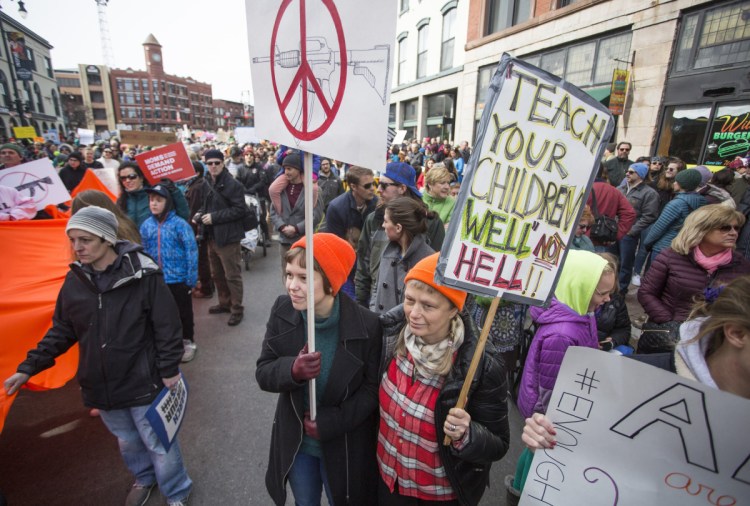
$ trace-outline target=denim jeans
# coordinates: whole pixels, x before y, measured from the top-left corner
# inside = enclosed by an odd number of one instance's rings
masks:
[[[650,260],[647,265],[647,259],[649,252],[644,245],[644,241],[647,237],[651,229],[652,225],[650,225],[642,230],[640,236],[641,240],[635,257],[635,262],[633,268],[634,275],[635,274],[641,275],[642,272],[644,272],[644,265],[647,271],[650,264]]]
[[[314,456],[302,453],[297,453],[293,464],[289,474],[289,481],[295,501],[295,506],[320,506],[322,490],[324,488],[329,504],[333,504],[332,497],[323,460]]]
[[[170,501],[179,501],[187,498],[192,488],[192,481],[189,477],[184,466],[178,442],[174,440],[168,453],[163,447],[145,416],[148,405],[100,412],[101,418],[111,433],[117,437],[121,454],[127,467],[135,476],[135,484],[147,486],[157,482],[161,492]]]
[[[619,288],[621,293],[627,293],[633,274],[633,268],[636,251],[639,241],[639,237],[634,237],[627,234],[619,241],[620,259],[619,282]]]

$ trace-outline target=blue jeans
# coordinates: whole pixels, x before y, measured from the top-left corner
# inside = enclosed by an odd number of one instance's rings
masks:
[[[174,440],[168,453],[163,447],[145,416],[148,405],[100,412],[101,418],[111,433],[117,437],[121,454],[127,467],[135,476],[135,484],[147,486],[157,483],[161,492],[170,502],[184,500],[189,496],[193,483],[187,473],[183,463],[178,441]]]
[[[648,269],[650,262],[650,260],[647,265],[647,259],[649,252],[644,245],[644,241],[647,237],[653,225],[649,225],[649,226],[642,230],[640,235],[641,239],[635,258],[633,270],[634,274],[640,275],[644,270],[644,266]]]
[[[332,497],[323,460],[314,456],[302,453],[297,453],[293,464],[289,474],[289,481],[295,501],[295,506],[320,506],[322,490],[324,488],[329,504],[333,504]]]
[[[619,241],[620,259],[619,282],[620,293],[627,293],[628,288],[632,279],[633,269],[636,251],[639,241],[639,237],[633,237],[627,234]]]

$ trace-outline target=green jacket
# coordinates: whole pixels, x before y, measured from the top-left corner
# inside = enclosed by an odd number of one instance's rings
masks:
[[[438,214],[441,220],[445,224],[449,223],[450,219],[455,207],[456,202],[454,198],[449,196],[441,199],[434,197],[425,191],[422,195],[423,202],[427,205],[428,209]]]

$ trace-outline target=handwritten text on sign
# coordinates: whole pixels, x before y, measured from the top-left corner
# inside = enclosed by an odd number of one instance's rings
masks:
[[[552,291],[568,242],[572,238],[604,144],[611,136],[612,120],[605,108],[576,88],[526,64],[505,56],[494,77],[480,129],[478,149],[470,161],[470,167],[458,201],[460,219],[452,221],[442,253],[440,267],[444,282],[472,292],[488,295],[511,294],[516,300],[536,304],[544,303]]]
[[[581,347],[570,347],[567,352],[554,389],[547,413],[556,430],[557,445],[554,449],[535,452],[520,504],[562,506],[588,504],[662,504],[732,506],[750,497],[750,439],[743,437],[750,414],[750,401],[685,379],[675,374],[620,356]],[[627,378],[627,388],[623,388],[623,378]]]

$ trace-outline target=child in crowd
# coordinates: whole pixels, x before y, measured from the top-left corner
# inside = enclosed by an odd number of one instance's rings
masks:
[[[268,188],[269,197],[277,214],[283,214],[281,199],[281,195],[286,189],[289,183],[287,177],[278,177],[284,174],[283,168],[284,166],[284,160],[288,154],[295,152],[282,146],[279,154],[277,160],[282,169],[276,176],[274,180]],[[317,181],[320,162],[318,155],[313,155],[313,207],[317,204],[318,194],[318,188]],[[305,156],[300,152],[297,154],[302,158]],[[304,161],[302,164],[304,169]]]
[[[184,350],[182,362],[188,362],[194,358],[197,347],[194,341],[194,327],[191,289],[197,284],[198,260],[198,249],[193,230],[187,222],[176,214],[169,190],[161,184],[145,190],[149,195],[149,205],[152,216],[141,225],[140,231],[145,251],[158,263],[164,274],[164,279],[174,298],[179,310],[182,326]]]

